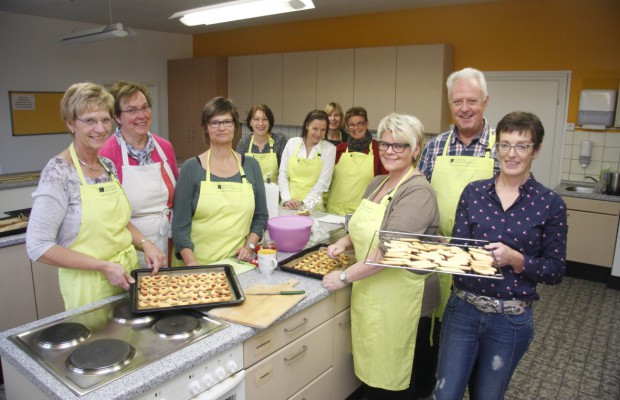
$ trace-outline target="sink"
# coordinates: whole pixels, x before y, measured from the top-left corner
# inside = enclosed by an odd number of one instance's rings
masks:
[[[589,187],[573,186],[569,186],[565,188],[565,190],[570,191],[581,193],[585,193],[590,194],[594,193],[594,188]]]

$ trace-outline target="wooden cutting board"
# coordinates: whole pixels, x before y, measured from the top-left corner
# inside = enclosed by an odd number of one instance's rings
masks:
[[[247,299],[239,305],[212,309],[207,314],[212,317],[219,318],[231,322],[256,328],[265,328],[269,326],[285,313],[302,300],[307,295],[249,295],[250,293],[267,292],[277,292],[285,290],[294,290],[294,286],[299,282],[295,279],[291,279],[286,282],[281,284],[256,284],[244,290]]]

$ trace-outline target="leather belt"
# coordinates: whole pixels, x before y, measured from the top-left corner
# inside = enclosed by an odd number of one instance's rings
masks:
[[[532,304],[532,301],[512,300],[501,300],[495,299],[485,296],[479,296],[470,292],[453,287],[452,291],[456,296],[464,301],[473,305],[479,310],[486,313],[501,313],[511,315],[519,315],[524,313],[526,308]]]

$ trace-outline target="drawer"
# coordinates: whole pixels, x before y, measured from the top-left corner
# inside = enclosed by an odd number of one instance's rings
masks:
[[[332,366],[334,329],[334,320],[333,318],[257,363],[246,371],[246,398],[253,400],[269,400],[286,399],[300,390]]]
[[[335,332],[334,337],[334,351],[333,368],[334,382],[333,395],[332,399],[337,400],[345,399],[350,395],[361,385],[361,381],[358,380],[354,373],[351,334],[351,327],[350,308],[335,316],[334,321],[334,328]]]
[[[333,382],[333,368],[330,368],[290,398],[288,400],[323,400],[331,398]]]
[[[271,354],[296,339],[300,337],[334,316],[335,302],[335,295],[330,296],[290,317],[268,328],[244,342],[244,368],[246,369],[265,357]]]
[[[336,303],[335,314],[339,313],[350,307],[350,301],[351,295],[352,285],[348,285],[343,288],[339,290],[334,293],[336,299]]]
[[[568,210],[576,210],[617,216],[620,215],[620,203],[616,202],[605,201],[586,199],[574,197],[564,196],[562,198],[566,204]]]

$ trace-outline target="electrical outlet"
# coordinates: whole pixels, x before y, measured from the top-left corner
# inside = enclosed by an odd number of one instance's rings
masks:
[[[573,123],[567,122],[565,126],[565,130],[572,131],[575,129],[575,123]]]

